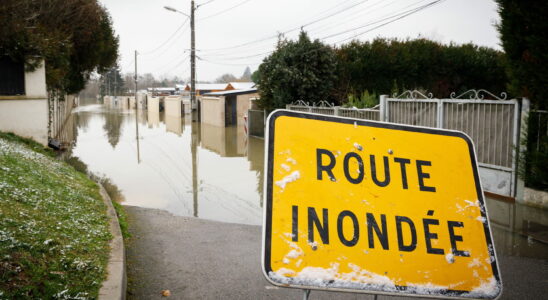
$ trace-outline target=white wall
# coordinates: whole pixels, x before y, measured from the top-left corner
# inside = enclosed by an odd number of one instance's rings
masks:
[[[136,109],[136,101],[134,95],[133,97],[129,97],[129,108],[132,109]]]
[[[181,108],[182,102],[181,97],[177,96],[169,96],[164,99],[165,109],[165,116],[181,117],[181,113],[182,107]]]
[[[25,72],[25,96],[29,98],[47,98],[46,78],[45,73],[45,64],[42,62],[36,70],[32,72]]]
[[[148,111],[159,112],[159,97],[149,97],[148,100]]]
[[[207,124],[225,127],[225,97],[203,97],[201,101],[201,122]]]
[[[6,132],[12,132],[20,136],[32,139],[46,146],[48,142],[48,110],[47,97],[46,99],[30,100],[26,99],[18,100],[0,100],[0,130]]]
[[[244,126],[245,124],[244,115],[247,115],[248,111],[250,108],[251,104],[250,99],[252,98],[256,98],[258,97],[258,93],[255,93],[251,94],[245,94],[236,96],[237,100],[237,125],[240,126]]]
[[[47,93],[45,73],[45,64],[42,62],[38,68],[32,72],[25,72],[25,96],[13,96],[15,97],[5,96],[0,99],[0,131],[11,132],[23,137],[30,138],[44,145],[48,144],[48,114]]]

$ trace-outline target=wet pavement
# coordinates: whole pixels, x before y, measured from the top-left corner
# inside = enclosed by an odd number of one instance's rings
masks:
[[[190,298],[239,298],[244,299],[269,298],[295,298],[303,296],[300,291],[273,287],[265,280],[260,267],[262,204],[264,140],[245,136],[243,128],[234,127],[222,128],[192,122],[190,116],[179,118],[156,112],[144,111],[137,114],[132,110],[106,107],[95,103],[78,108],[74,114],[74,144],[68,155],[88,166],[88,170],[99,176],[103,176],[120,189],[119,199],[126,207],[130,216],[130,227],[133,237],[128,245],[129,299],[157,299],[161,290],[171,289],[173,299]],[[504,285],[503,299],[542,299],[548,292],[548,212],[541,209],[494,199],[487,199],[488,211]],[[373,297],[343,293],[313,292],[310,299],[337,298],[351,299]]]
[[[128,299],[162,299],[160,292],[168,288],[172,294],[171,299],[301,299],[303,294],[302,290],[274,287],[265,280],[261,270],[261,226],[222,223],[195,218],[174,216],[165,211],[126,206],[132,238],[127,247],[128,269],[129,280],[128,289]],[[548,262],[544,259],[510,256],[498,250],[498,258],[503,281],[503,295],[498,299],[544,299],[548,291]],[[335,292],[312,291],[309,299],[374,299],[373,295]],[[377,299],[412,299],[414,298],[383,296],[378,295]],[[516,240],[528,240],[524,237],[516,236]],[[548,247],[544,246],[544,252]]]

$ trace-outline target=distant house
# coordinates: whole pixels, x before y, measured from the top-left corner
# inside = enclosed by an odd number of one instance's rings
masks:
[[[176,91],[182,92],[185,89],[186,85],[184,84],[175,84],[175,87]]]
[[[259,97],[256,87],[251,89],[235,90],[237,89],[216,92],[212,92],[204,94],[201,101],[201,119],[202,123],[218,126],[230,126],[232,125],[243,126],[245,121],[244,117],[251,105],[251,99]]]
[[[254,82],[229,82],[227,86],[227,90],[234,90],[232,89],[239,90],[245,90],[255,88],[256,86]]]
[[[154,88],[147,88],[147,91],[155,95],[160,95],[164,96],[171,95],[175,95],[177,91],[178,90],[174,87],[156,87]]]
[[[200,96],[205,94],[208,93],[222,91],[227,90],[227,88],[228,84],[222,83],[216,83],[212,84],[208,83],[200,83],[196,84],[196,96]],[[187,84],[184,89],[185,92],[190,93],[191,89],[191,84]]]

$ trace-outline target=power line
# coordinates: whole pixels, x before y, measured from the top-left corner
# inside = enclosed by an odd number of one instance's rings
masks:
[[[184,63],[185,63],[187,59],[190,56],[186,56],[181,62],[174,66],[170,69],[164,72],[165,73],[169,73],[174,70],[180,66]]]
[[[355,35],[349,38],[346,38],[336,43],[348,40],[372,31],[379,28],[387,25],[403,18],[421,11],[427,8],[445,1],[446,0],[437,0],[428,3],[424,5],[390,15],[389,17],[385,17],[381,19],[350,29],[321,38],[321,40],[341,35],[357,29],[363,28],[389,20],[390,21],[386,22]],[[269,52],[252,55],[237,57],[228,57],[225,59],[222,58],[221,54],[219,58],[224,60],[236,60],[253,57],[269,54],[274,51],[269,51]],[[225,65],[246,65],[244,64],[236,64],[224,63],[213,61],[206,59],[200,58],[201,60],[216,64]],[[405,8],[426,1],[424,0],[412,4],[404,7]]]
[[[212,57],[221,59],[226,60],[239,60],[249,58],[266,55],[273,53],[274,52],[273,50],[271,51],[265,52],[257,54],[249,55],[245,56],[233,57],[227,56],[229,57],[223,57],[223,55],[212,55]],[[204,57],[208,58],[211,56],[207,55]]]
[[[145,52],[139,54],[143,55],[149,55],[155,52],[161,48],[165,45],[181,30],[187,23],[189,19],[187,18],[181,25],[181,26],[177,28],[175,32],[166,40],[159,46],[152,50]]]
[[[299,28],[303,28],[316,23],[324,20],[334,16],[350,9],[360,5],[370,0],[365,0],[360,2],[335,12],[325,17],[319,18],[301,26],[293,29],[291,31],[295,30]]]
[[[155,55],[153,56],[149,56],[142,59],[148,61],[153,61],[162,58],[165,53],[173,47],[173,46],[178,44],[179,38],[183,37],[184,34],[188,31],[190,27],[186,26],[184,30],[179,33],[174,39],[172,39],[171,43],[167,44],[167,46]]]
[[[150,73],[162,73],[159,71],[163,71],[173,65],[173,63],[171,62],[168,64],[164,65],[161,67],[153,69]],[[189,55],[183,57],[183,59],[176,64],[178,66],[186,61],[189,57]]]
[[[210,0],[206,2],[198,5],[197,6],[196,8],[198,8],[202,6],[206,5],[216,0]]]
[[[392,5],[398,2],[398,0],[394,0],[380,7],[373,8],[382,3],[387,1],[381,0],[377,2],[367,6],[360,10],[356,10],[352,12],[344,18],[341,18],[343,22],[322,24],[306,31],[309,33],[319,31],[323,31],[327,29],[333,30],[332,29],[341,25],[346,25],[350,24],[350,22],[363,17],[384,8]],[[423,0],[421,1],[427,1]]]
[[[212,60],[202,58],[198,56],[196,56],[199,60],[215,64],[221,65],[238,66],[244,66],[257,65],[262,63],[263,62],[249,63],[226,63],[211,61]]]
[[[132,65],[133,65],[135,61],[134,57],[130,62],[123,67],[123,69],[127,69],[128,68]]]
[[[350,6],[344,8],[328,15],[329,16],[323,16],[315,19],[303,25],[297,26],[288,30],[284,31],[280,33],[256,40],[241,44],[233,46],[226,47],[213,49],[202,49],[202,51],[211,51],[226,50],[230,49],[239,48],[252,44],[276,38],[281,35],[297,30],[324,20],[328,18],[332,17],[343,12],[369,1],[370,0],[365,0],[355,3]]]
[[[394,14],[388,15],[390,14],[384,14],[386,15],[382,16],[380,20],[378,20],[361,25],[360,26],[349,29],[347,29],[338,33],[333,34],[326,36],[321,39],[325,39],[342,34],[359,29],[378,23],[386,20],[400,15],[405,14],[418,8],[420,8],[420,6],[416,7],[409,10],[397,12]],[[422,0],[409,5],[404,7],[401,9],[405,9],[409,7],[425,1],[426,0]],[[433,2],[440,1],[444,1],[442,0],[437,0]]]
[[[352,36],[339,41],[334,44],[336,44],[352,39],[369,32],[392,23],[430,7],[445,1],[446,0],[436,0],[422,6],[397,14],[369,24],[370,25],[384,21],[395,17],[395,19],[389,21],[362,32]],[[349,30],[336,34],[331,35],[323,38],[322,40],[328,38],[349,32],[356,29],[362,28],[365,26],[360,26],[360,27]]]
[[[245,0],[231,7],[214,14],[204,17],[200,19],[198,19],[199,21],[214,17],[229,11],[238,7],[252,0]]]

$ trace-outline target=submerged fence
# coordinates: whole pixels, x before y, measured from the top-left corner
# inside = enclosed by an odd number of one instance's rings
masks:
[[[68,146],[73,141],[74,137],[73,123],[74,121],[71,113],[73,108],[77,105],[78,97],[74,95],[66,95],[63,93],[56,91],[50,91],[48,94],[48,141],[49,145],[55,148],[62,148]]]

